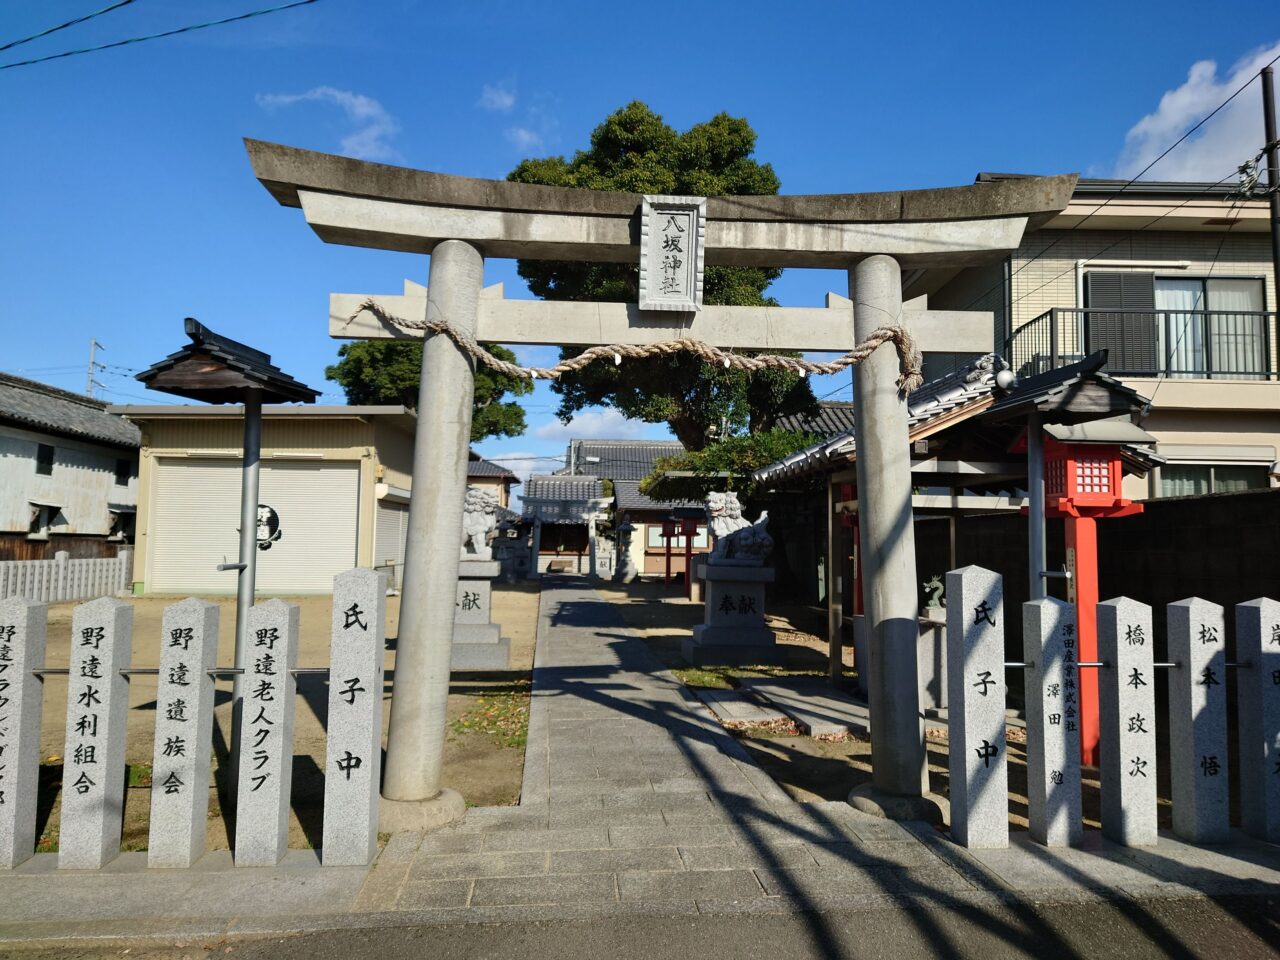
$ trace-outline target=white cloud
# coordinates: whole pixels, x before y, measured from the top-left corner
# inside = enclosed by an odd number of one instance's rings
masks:
[[[495,112],[508,112],[512,110],[516,101],[515,93],[501,84],[494,85],[484,84],[481,95],[477,105],[483,109]]]
[[[543,455],[532,451],[503,451],[503,453],[485,458],[500,465],[514,473],[524,484],[531,475],[551,473],[563,467],[564,463],[562,456]]]
[[[575,415],[567,425],[555,419],[533,430],[532,435],[541,440],[566,442],[570,439],[630,439],[643,437],[652,426],[640,420],[629,419],[615,409],[589,410]]]
[[[543,138],[538,132],[527,127],[509,127],[505,132],[507,139],[521,152],[543,148]]]
[[[1221,77],[1213,60],[1202,60],[1191,65],[1186,82],[1164,94],[1156,110],[1141,119],[1127,132],[1125,146],[1113,172],[1117,177],[1132,178],[1202,118],[1256,74],[1260,68],[1280,52],[1280,42],[1246,55]],[[1231,174],[1236,166],[1251,158],[1262,145],[1264,137],[1261,118],[1260,84],[1254,82],[1195,134],[1143,175],[1143,179],[1215,182]]]
[[[359,127],[341,140],[340,149],[344,155],[367,160],[398,160],[402,157],[388,141],[401,131],[398,121],[375,99],[364,95],[327,86],[321,86],[300,94],[259,94],[255,100],[263,109],[272,110],[290,106],[302,102],[320,102],[338,106],[350,121]]]

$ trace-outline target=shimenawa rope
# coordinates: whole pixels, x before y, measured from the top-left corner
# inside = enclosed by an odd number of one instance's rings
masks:
[[[908,395],[922,383],[922,359],[915,341],[904,327],[895,325],[881,326],[872,331],[867,338],[841,357],[828,363],[771,354],[750,356],[729,352],[696,339],[682,338],[645,345],[617,344],[594,346],[549,368],[521,366],[495,357],[472,337],[443,320],[407,320],[390,313],[370,297],[348,319],[348,324],[366,309],[381,321],[405,329],[444,334],[473,359],[503,374],[525,379],[557,379],[564,374],[578,371],[595,361],[611,359],[620,365],[623,358],[634,359],[688,352],[708,363],[718,364],[726,368],[753,371],[768,369],[785,369],[800,375],[837,373],[866,359],[872,352],[885,343],[893,343],[899,355],[901,374],[897,382],[899,389]]]

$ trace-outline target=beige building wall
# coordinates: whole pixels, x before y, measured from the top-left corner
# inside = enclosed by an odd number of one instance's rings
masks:
[[[362,566],[372,566],[376,525],[376,485],[380,480],[405,489],[411,488],[412,437],[394,426],[379,422],[382,418],[302,416],[291,418],[267,415],[263,423],[262,458],[265,463],[278,454],[288,455],[281,459],[307,459],[359,462],[359,487],[357,563]],[[210,457],[239,459],[242,453],[243,421],[236,417],[197,417],[140,421],[142,440],[139,461],[137,522],[133,580],[135,584],[147,581],[149,517],[157,457]],[[391,463],[383,463],[380,457],[386,457]]]
[[[1145,230],[1138,228],[1160,214],[1156,212],[1144,218],[1133,218],[1133,230],[1039,230],[1028,234],[1010,262],[1011,325],[1016,329],[1054,308],[1083,308],[1084,273],[1095,270],[1152,272],[1163,277],[1263,278],[1266,309],[1276,311],[1279,303],[1267,234],[1256,232]],[[1154,401],[1152,411],[1142,425],[1159,440],[1157,451],[1174,463],[1271,463],[1280,455],[1280,381],[1126,378],[1124,383]],[[964,271],[929,298],[932,307],[995,310],[998,320],[1005,310],[1003,285],[998,298],[989,290],[998,283],[998,267]],[[1125,496],[1147,499],[1159,486],[1159,472],[1148,480],[1126,477]],[[1273,369],[1280,357],[1280,338],[1273,327],[1271,340]],[[998,350],[1004,336],[997,330]]]
[[[1014,330],[1054,307],[1082,308],[1083,273],[1091,271],[1129,269],[1175,277],[1263,277],[1265,282],[1267,310],[1278,309],[1268,235],[1255,233],[1164,231],[1097,231],[1038,230],[1027,235],[1013,258],[1011,272],[1012,317]]]

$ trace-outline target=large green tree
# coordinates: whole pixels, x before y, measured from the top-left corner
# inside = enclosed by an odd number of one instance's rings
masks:
[[[746,120],[722,113],[680,134],[645,104],[637,101],[614,113],[592,132],[590,148],[567,160],[561,156],[524,160],[507,177],[517,182],[640,193],[706,196],[776,194],[780,183],[771,166],[752,158],[757,136]],[[565,423],[586,406],[613,406],[629,417],[651,422],[666,422],[688,450],[700,450],[718,436],[769,430],[779,415],[816,412],[816,401],[806,379],[784,371],[772,370],[753,374],[707,365],[688,354],[615,364],[602,360],[551,385],[560,398],[558,415]],[[548,300],[635,302],[638,298],[638,264],[569,263],[520,260],[517,268],[534,294]],[[782,270],[709,266],[705,270],[704,303],[748,306],[777,305],[764,291]],[[564,348],[562,357],[575,356],[582,348]]]
[[[397,404],[417,408],[422,356],[422,342],[402,340],[370,340],[353,342],[340,346],[338,363],[327,367],[324,375],[342,386],[349,404]],[[526,429],[525,412],[518,402],[502,400],[504,395],[523,396],[533,391],[531,381],[498,373],[487,366],[478,365],[476,371],[471,441],[476,442],[489,437],[513,437],[521,435]],[[515,363],[516,356],[508,349],[490,344],[485,347],[500,359]]]

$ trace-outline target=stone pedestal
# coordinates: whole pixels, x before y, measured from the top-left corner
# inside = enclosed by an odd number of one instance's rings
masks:
[[[692,578],[690,584],[690,593],[689,598],[692,602],[699,603],[704,602],[705,571],[707,560],[707,554],[695,554],[691,560],[692,570]]]
[[[459,565],[454,615],[454,640],[451,661],[451,670],[507,670],[509,665],[509,639],[501,637],[501,626],[491,622],[492,583],[502,574],[500,561],[462,560]]]
[[[926,607],[919,621],[919,635],[917,649],[919,699],[922,710],[943,710],[948,704],[946,672],[947,661],[946,640],[946,610],[942,607]]]
[[[785,661],[785,652],[777,648],[774,632],[766,626],[764,618],[765,585],[774,581],[774,568],[707,563],[703,569],[706,592],[704,624],[694,627],[693,636],[682,641],[682,656],[692,665],[737,665],[763,663],[779,663]]]

